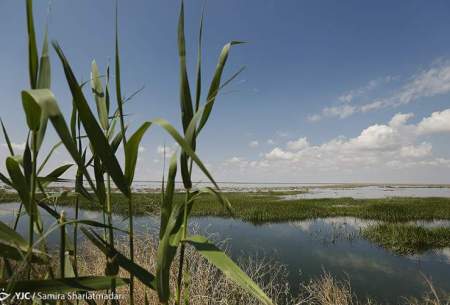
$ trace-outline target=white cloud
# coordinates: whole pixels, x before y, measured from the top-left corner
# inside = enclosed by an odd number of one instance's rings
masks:
[[[275,145],[275,141],[272,139],[268,139],[266,143],[269,145]]]
[[[259,146],[259,142],[256,140],[251,141],[248,145],[250,145],[248,146],[254,148]]]
[[[277,147],[272,150],[272,151],[265,155],[265,157],[269,160],[292,160],[295,156],[295,154],[291,152],[283,151],[281,148]]]
[[[380,150],[390,149],[398,145],[400,136],[396,129],[390,126],[385,125],[381,125],[375,124],[363,130],[359,136],[355,138],[351,139],[347,142],[348,145],[357,149]]]
[[[406,157],[416,158],[420,158],[425,157],[431,155],[432,150],[432,146],[430,143],[424,142],[416,146],[414,145],[410,145],[402,147],[400,151],[401,156]]]
[[[251,161],[242,159],[234,159],[235,163],[239,163],[240,168],[250,168],[253,161],[253,167],[270,169],[271,173],[282,171],[291,173],[297,170],[304,170],[308,169],[314,172],[323,172],[336,171],[340,173],[347,171],[356,171],[369,170],[380,167],[393,169],[406,168],[415,168],[419,166],[443,166],[450,167],[450,160],[433,156],[431,144],[420,140],[425,130],[429,133],[433,133],[445,131],[450,132],[446,118],[450,113],[450,109],[434,113],[417,124],[412,124],[408,122],[414,115],[410,113],[401,113],[394,115],[387,124],[374,124],[362,130],[359,135],[352,138],[340,136],[318,145],[311,145],[306,137],[300,137],[294,141],[287,141],[285,144],[286,150],[280,146],[275,147],[265,154],[258,160]]]
[[[393,95],[389,103],[394,105],[399,104],[407,104],[420,98],[433,96],[450,92],[450,62],[448,61],[438,63],[434,66],[427,70],[424,70],[415,75],[397,94]]]
[[[158,145],[157,148],[157,153],[161,156],[163,157],[165,153],[166,158],[167,157],[171,157],[177,150],[178,145],[168,146]]]
[[[450,132],[450,109],[439,112],[435,112],[429,117],[423,119],[418,125],[418,133],[423,134],[435,133],[446,132]]]
[[[391,78],[387,77],[385,81],[378,81],[369,82],[366,86],[346,93],[337,98],[339,102],[343,104],[332,106],[327,106],[322,109],[320,113],[312,114],[307,117],[308,121],[312,122],[316,122],[324,118],[335,117],[342,119],[346,118],[356,113],[364,113],[377,110],[383,108],[396,107],[414,102],[421,99],[449,93],[450,91],[450,61],[439,61],[429,68],[421,71],[410,77],[406,83],[391,94],[387,96],[376,98],[367,103],[358,105],[353,103],[356,97],[362,96],[366,93],[380,84],[386,83],[395,78]]]
[[[242,158],[234,156],[234,157],[231,158],[226,160],[227,163],[231,163],[231,164],[235,163],[239,163],[242,162]]]
[[[407,114],[401,113],[399,113],[395,115],[394,116],[390,121],[388,125],[394,128],[397,128],[403,125],[410,119],[414,117],[414,114],[412,113],[405,113]]]
[[[325,107],[322,112],[322,116],[329,117],[338,117],[342,119],[350,116],[355,113],[357,107],[347,104],[338,106],[330,107]]]
[[[309,143],[306,137],[302,137],[297,140],[293,141],[289,141],[286,145],[288,149],[293,150],[300,150],[305,148],[309,146]]]

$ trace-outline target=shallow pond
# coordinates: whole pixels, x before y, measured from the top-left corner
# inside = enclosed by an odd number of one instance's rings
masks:
[[[397,303],[401,296],[419,296],[427,290],[420,272],[429,276],[438,288],[450,291],[450,249],[442,249],[415,256],[397,256],[359,237],[360,230],[366,226],[377,222],[345,217],[309,220],[271,224],[255,225],[238,220],[213,217],[192,218],[192,224],[205,234],[214,234],[217,241],[227,239],[227,246],[234,258],[244,255],[270,256],[288,267],[289,273],[289,281],[294,291],[298,289],[301,282],[321,275],[324,270],[341,279],[349,280],[354,291],[360,297],[370,296],[381,302]],[[158,218],[154,216],[142,216],[135,219],[136,231],[154,233],[158,228]],[[10,224],[13,220],[13,211],[18,208],[16,204],[1,204],[0,209],[0,220]],[[101,221],[100,213],[92,211],[80,211],[80,219],[93,219]],[[416,223],[425,226],[450,226],[450,221],[423,222]],[[114,218],[116,226],[126,228],[127,224],[120,215]],[[22,218],[18,229],[26,236],[27,221]],[[45,223],[49,225],[55,221],[47,215],[42,215]],[[57,243],[58,233],[50,237],[49,243]],[[70,218],[74,209],[64,208]]]

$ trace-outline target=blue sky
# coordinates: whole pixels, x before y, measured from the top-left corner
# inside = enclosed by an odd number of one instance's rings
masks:
[[[230,40],[244,40],[249,43],[233,48],[225,73],[229,76],[243,65],[248,68],[218,99],[212,117],[202,136],[199,152],[219,180],[321,182],[450,182],[450,109],[450,39],[449,1],[300,1],[212,0],[207,3],[203,49],[205,82],[209,83],[219,53],[223,45]],[[176,45],[176,30],[179,1],[119,1],[120,37],[124,92],[126,96],[145,85],[145,90],[128,105],[132,129],[137,127],[138,122],[162,116],[179,127],[178,64]],[[86,1],[53,0],[49,20],[50,38],[58,41],[73,65],[80,80],[89,78],[91,60],[95,59],[102,70],[114,55],[114,0]],[[20,101],[20,90],[28,87],[26,35],[24,1],[2,0],[0,4],[0,36],[3,42],[0,51],[0,113],[18,147],[24,142],[26,133]],[[161,130],[153,129],[146,137],[141,148],[139,178],[159,178],[161,174],[161,158],[157,148],[165,142],[170,148],[174,144]],[[203,1],[186,1],[186,27],[190,72],[195,68],[196,36]],[[71,102],[59,62],[52,51],[53,90],[64,110],[68,113]],[[47,19],[48,1],[38,0],[35,4],[35,22],[39,28],[38,37],[42,42],[42,30]],[[53,160],[53,164],[70,161],[62,150]],[[8,152],[3,144],[0,149],[2,159]],[[50,131],[48,142],[56,141],[55,135]]]

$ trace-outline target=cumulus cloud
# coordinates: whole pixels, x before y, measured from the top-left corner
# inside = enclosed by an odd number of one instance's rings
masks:
[[[270,152],[265,155],[265,157],[269,160],[292,160],[295,156],[295,154],[291,152],[285,151],[278,147],[276,147]]]
[[[401,147],[400,154],[404,157],[420,158],[425,157],[431,155],[432,150],[432,146],[430,143],[424,142],[416,146],[412,145],[410,145]]]
[[[396,128],[400,127],[405,124],[408,120],[414,117],[414,114],[412,113],[405,113],[407,114],[401,113],[397,113],[399,114],[394,115],[394,117],[390,120],[389,125],[394,128]]]
[[[427,135],[439,132],[450,132],[449,123],[450,119],[446,119],[450,113],[450,109],[434,113],[415,124],[409,122],[415,116],[411,113],[399,113],[395,115],[385,124],[374,124],[363,129],[357,136],[349,138],[340,136],[320,144],[314,144],[305,137],[300,137],[296,140],[286,141],[284,145],[279,145],[264,153],[258,160],[248,160],[236,157],[229,159],[227,165],[238,166],[240,170],[259,169],[269,170],[273,173],[281,171],[292,173],[300,169],[303,174],[308,169],[313,173],[334,171],[341,173],[354,170],[359,172],[364,169],[368,170],[381,167],[390,169],[409,168],[420,166],[443,166],[450,167],[450,162],[447,158],[434,157],[432,144],[421,138]]]
[[[418,125],[418,132],[421,134],[439,133],[444,132],[450,132],[450,109],[439,112],[435,112],[429,117],[423,119]]]
[[[325,107],[318,113],[309,115],[307,118],[309,122],[317,122],[324,118],[336,117],[342,119],[346,118],[356,113],[364,113],[374,111],[382,108],[395,107],[411,103],[424,98],[445,94],[450,92],[450,61],[439,61],[427,69],[422,70],[412,76],[400,87],[391,94],[387,96],[375,98],[368,102],[363,104],[357,104],[353,103],[355,98],[363,96],[369,91],[381,84],[390,82],[394,78],[390,77],[385,78],[385,81],[374,81],[361,88],[351,90],[337,99],[341,104]]]
[[[286,145],[288,149],[293,150],[300,150],[305,148],[309,146],[309,143],[306,137],[302,137],[297,140],[293,141],[288,141]]]

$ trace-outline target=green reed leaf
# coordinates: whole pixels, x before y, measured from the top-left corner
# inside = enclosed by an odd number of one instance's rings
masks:
[[[156,277],[156,289],[158,293],[159,300],[162,302],[166,302],[170,296],[170,271],[172,262],[175,257],[181,236],[182,230],[180,230],[183,220],[183,211],[184,203],[183,201],[179,201],[172,207],[170,216],[167,221],[164,232],[159,232],[163,234],[158,246],[157,256]]]
[[[127,141],[125,133],[126,132],[124,120],[123,105],[123,97],[121,91],[121,75],[120,62],[119,45],[118,22],[118,1],[116,1],[115,12],[115,74],[116,96],[118,108],[118,113],[121,127],[121,131],[123,136],[122,140],[125,145]]]
[[[28,246],[23,247],[19,247],[13,244],[4,241],[0,241],[0,257],[17,261],[22,262],[26,260],[27,254],[31,259],[31,263],[42,264],[49,264],[49,256],[42,252],[37,250],[33,249],[30,256],[29,249],[28,251]],[[2,283],[0,281],[0,288],[2,287]]]
[[[203,128],[207,121],[211,113],[217,95],[219,90],[222,76],[223,72],[230,50],[233,45],[241,44],[244,42],[234,41],[229,42],[231,43],[226,44],[223,48],[219,57],[218,63],[212,80],[209,89],[207,97],[207,102],[205,105],[205,110],[199,124],[198,128],[198,132]]]
[[[173,197],[175,189],[175,181],[177,169],[177,154],[175,153],[171,156],[168,175],[166,189],[164,193],[164,197],[161,203],[161,213],[160,233],[159,238],[161,240],[166,229],[169,217],[171,214],[173,201]]]
[[[58,178],[66,172],[73,164],[66,164],[58,167],[51,172],[45,176],[45,179],[54,180]]]
[[[253,280],[222,251],[213,244],[208,241],[204,236],[195,236],[187,237],[186,242],[193,246],[196,250],[212,264],[224,273],[224,275],[237,284],[243,289],[254,296],[264,304],[267,305],[275,305],[272,301]]]
[[[110,145],[114,153],[117,152],[117,151],[119,147],[121,142],[123,142],[123,134],[120,130],[112,140]],[[125,131],[127,130],[127,126],[125,126]]]
[[[53,145],[51,149],[48,153],[44,159],[44,160],[39,167],[38,171],[37,169],[37,174],[41,174],[40,173],[44,168],[47,163],[53,154],[60,145],[63,144],[60,140],[59,142]]]
[[[77,109],[74,101],[72,99],[72,109],[70,119],[70,132],[72,136],[74,142],[76,141],[77,137],[77,126],[78,120]]]
[[[79,156],[76,147],[75,143],[72,138],[64,118],[59,108],[55,97],[51,91],[47,89],[40,89],[36,90],[29,90],[22,94],[28,95],[32,98],[37,95],[43,98],[38,99],[40,102],[40,106],[42,110],[50,119],[56,131],[69,152],[74,159],[74,160],[79,161]]]
[[[105,93],[105,97],[106,113],[110,114],[109,113],[110,109],[110,70],[109,63],[108,63],[106,71],[106,78]]]
[[[36,42],[36,38],[34,25],[33,10],[33,0],[27,0],[26,3],[27,26],[28,38],[28,51],[29,71],[30,85],[33,90],[37,87],[38,65],[38,54]]]
[[[139,146],[143,136],[152,123],[148,122],[144,122],[138,130],[130,137],[128,141],[125,145],[125,179],[129,187],[131,187],[134,177],[138,154]]]
[[[39,120],[39,129],[37,132],[37,150],[39,150],[42,144],[45,134],[47,125],[48,117],[48,108],[55,99],[53,93],[48,89],[37,89],[31,90],[22,91],[22,100],[33,101],[38,104],[41,110]]]
[[[5,184],[11,187],[12,187],[12,183],[4,174],[0,173],[0,180]]]
[[[82,171],[86,178],[91,188],[96,191],[94,184],[93,184],[89,174],[84,165],[83,159],[78,151],[76,144],[69,130],[66,122],[60,110],[55,97],[52,92],[48,89],[39,89],[37,90],[30,90],[26,92],[33,96],[38,95],[41,97],[38,100],[41,108],[45,116],[49,118],[57,133],[62,142],[73,159],[77,164]]]
[[[51,69],[49,56],[48,49],[48,30],[47,25],[45,31],[44,35],[44,39],[42,49],[39,66],[39,71],[37,81],[37,89],[50,89],[51,83]]]
[[[97,195],[99,200],[102,205],[106,203],[106,199],[107,195],[106,194],[106,190],[104,178],[104,173],[100,160],[97,156],[94,156],[94,173],[97,189]]]
[[[3,240],[14,244],[24,248],[25,250],[28,246],[28,244],[26,240],[19,234],[14,230],[4,223],[0,221],[0,240]]]
[[[110,175],[115,184],[124,195],[128,197],[130,196],[130,191],[121,168],[111,148],[107,139],[92,113],[75,76],[62,50],[56,42],[53,45],[62,63],[68,84],[72,93],[79,115],[91,144],[94,150],[95,154],[99,156],[105,169]]]
[[[193,108],[192,101],[187,72],[186,61],[186,49],[185,45],[184,22],[184,4],[182,0],[180,11],[178,26],[178,50],[180,65],[180,101],[181,111],[183,130],[186,130],[192,118],[193,114]]]
[[[30,216],[31,209],[29,204],[30,200],[30,196],[29,189],[26,179],[22,172],[20,168],[20,164],[17,158],[13,157],[7,157],[6,162],[6,168],[10,177],[13,186],[16,190],[21,200],[24,205],[27,212]]]
[[[1,122],[2,129],[4,136],[6,142],[11,156],[14,156],[14,151],[7,132],[3,122],[0,118],[0,124]]]
[[[98,234],[91,230],[87,230],[86,228],[82,228],[81,230],[90,241],[102,252],[110,258],[114,258],[117,263],[124,269],[141,281],[144,285],[151,289],[155,290],[155,277],[149,272],[140,266],[133,262],[124,255],[115,249],[98,235]]]
[[[201,83],[202,77],[201,75],[202,47],[203,25],[204,15],[205,6],[204,5],[202,12],[199,29],[198,43],[197,64],[196,85],[195,106],[195,111],[199,111],[198,110],[200,106],[201,90],[202,86]]]
[[[27,136],[27,139],[25,143],[25,147],[23,155],[21,160],[21,164],[23,168],[25,178],[28,185],[31,185],[32,166],[32,157],[31,150],[29,144],[29,136]]]
[[[103,90],[102,81],[101,83],[100,75],[97,64],[93,59],[91,67],[91,87],[95,100],[97,108],[98,117],[103,130],[107,130],[109,121],[108,118],[108,113],[105,94]]]
[[[22,102],[23,106],[26,116],[27,126],[28,124],[29,129],[35,132],[39,130],[40,124],[41,112],[42,114],[41,108],[34,98],[29,94],[25,91],[22,91]]]
[[[180,146],[185,153],[195,162],[200,169],[217,189],[220,189],[216,182],[207,169],[188,143],[178,132],[170,123],[163,119],[159,118],[152,121],[152,123],[160,126],[168,132],[172,137]]]
[[[60,181],[60,176],[62,176],[69,168],[73,166],[73,164],[67,164],[60,166],[55,169],[44,177],[38,177],[39,184],[40,182],[42,186],[43,187],[49,186],[47,185],[50,184],[50,183]]]

